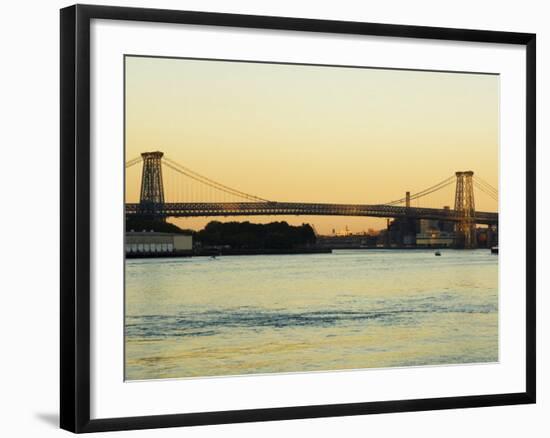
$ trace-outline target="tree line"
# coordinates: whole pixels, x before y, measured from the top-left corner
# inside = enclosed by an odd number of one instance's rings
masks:
[[[273,222],[265,224],[252,223],[248,221],[240,222],[234,221],[230,222],[210,221],[201,231],[185,230],[173,224],[167,222],[150,219],[137,218],[129,216],[126,220],[126,231],[148,231],[189,234],[193,235],[195,244],[199,244],[204,247],[221,246],[228,246],[235,249],[287,249],[303,247],[314,245],[316,241],[316,236],[312,227],[308,223],[297,226],[290,225],[285,221]]]

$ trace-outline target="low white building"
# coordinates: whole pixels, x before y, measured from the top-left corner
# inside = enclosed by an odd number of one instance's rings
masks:
[[[454,243],[455,233],[447,232],[436,230],[432,230],[425,233],[418,233],[416,236],[416,246],[437,247],[451,247]]]
[[[155,232],[132,232],[126,232],[125,241],[125,251],[127,256],[164,255],[191,255],[193,247],[192,236],[183,234]]]

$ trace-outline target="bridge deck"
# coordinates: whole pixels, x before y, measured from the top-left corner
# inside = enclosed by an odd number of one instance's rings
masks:
[[[401,218],[408,217],[416,219],[430,219],[457,222],[461,220],[461,216],[455,210],[381,205],[345,204],[272,202],[238,202],[234,203],[164,203],[151,210],[144,210],[140,203],[126,204],[125,210],[127,215],[140,215],[153,214],[160,217],[201,217],[216,216],[301,215],[346,216],[361,216],[387,218]],[[474,222],[480,224],[494,225],[498,224],[498,213],[475,211]]]

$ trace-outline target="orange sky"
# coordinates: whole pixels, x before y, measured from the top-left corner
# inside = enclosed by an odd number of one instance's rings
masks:
[[[161,150],[174,161],[228,186],[274,201],[354,203],[380,203],[403,197],[406,190],[415,193],[444,179],[458,170],[471,170],[493,186],[498,187],[499,76],[493,75],[449,73],[334,67],[157,58],[126,57],[126,160],[132,159],[145,151]],[[322,234],[347,227],[355,232],[384,226],[384,220],[371,218],[280,216],[218,219],[260,222],[283,220],[296,224],[309,221]],[[213,197],[212,192],[202,192],[188,181],[168,169],[164,173],[167,202],[178,196]],[[126,172],[127,202],[136,202],[139,197],[140,164]],[[419,201],[420,206],[440,207],[454,203],[454,186]],[[481,192],[476,192],[476,210],[497,211],[497,203]],[[200,228],[212,218],[178,219],[177,224],[186,228]]]

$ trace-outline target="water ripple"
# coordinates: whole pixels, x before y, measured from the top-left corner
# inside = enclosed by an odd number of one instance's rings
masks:
[[[387,324],[395,324],[414,323],[422,314],[443,313],[489,313],[496,312],[496,306],[487,304],[446,306],[420,301],[414,307],[396,308],[397,304],[386,309],[380,310],[359,311],[355,310],[321,310],[297,312],[292,312],[281,310],[236,309],[181,313],[174,315],[154,315],[126,316],[126,335],[132,338],[144,338],[200,336],[210,336],[218,334],[227,329],[273,329],[311,327],[329,327],[341,325],[348,325],[352,326],[366,323]]]

